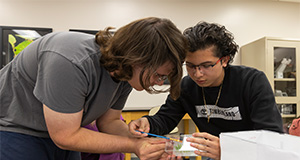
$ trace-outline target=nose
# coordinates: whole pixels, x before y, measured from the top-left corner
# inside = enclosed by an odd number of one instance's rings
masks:
[[[200,67],[196,67],[194,73],[195,78],[196,77],[200,77],[203,76],[204,73],[203,72]]]

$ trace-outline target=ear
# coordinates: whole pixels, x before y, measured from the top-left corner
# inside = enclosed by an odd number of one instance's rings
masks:
[[[223,67],[227,67],[230,57],[228,56],[226,56],[223,58],[222,58],[221,62],[222,60],[222,65]]]

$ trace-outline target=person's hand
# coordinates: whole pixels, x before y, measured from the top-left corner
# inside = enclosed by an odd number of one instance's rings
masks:
[[[140,160],[157,160],[163,158],[161,157],[165,157],[165,144],[167,140],[166,139],[158,138],[138,138],[137,141],[135,154],[139,157]]]
[[[215,160],[220,160],[220,144],[219,137],[217,137],[208,133],[204,132],[199,132],[201,133],[193,133],[193,137],[190,137],[186,139],[188,140],[186,141],[191,142],[191,146],[197,148],[198,150],[194,153],[200,156],[203,156],[211,158]]]
[[[182,160],[182,157],[180,156],[170,155],[167,153],[163,153],[163,154],[160,158],[159,160]]]
[[[150,129],[150,125],[147,118],[143,117],[143,118],[138,119],[130,122],[129,125],[129,131],[136,137],[144,137],[149,136],[145,133],[143,134],[141,133],[136,131],[136,130],[144,132],[147,132],[148,133]]]
[[[182,160],[182,157],[181,156],[169,155],[164,159],[159,159],[162,160]]]
[[[166,143],[165,152],[159,160],[182,160],[181,156],[177,156],[172,153],[174,153],[173,150],[174,145],[169,139]]]

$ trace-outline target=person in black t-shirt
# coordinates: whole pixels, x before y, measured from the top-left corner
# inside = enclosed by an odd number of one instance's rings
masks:
[[[137,130],[158,134],[167,134],[175,127],[187,112],[199,129],[200,133],[193,133],[194,138],[187,139],[191,142],[192,146],[206,152],[195,151],[196,154],[218,160],[220,157],[220,149],[219,134],[222,132],[239,131],[264,129],[279,132],[283,132],[282,121],[279,111],[278,111],[272,89],[264,73],[256,69],[243,66],[236,66],[230,65],[238,49],[238,45],[234,41],[234,36],[225,27],[214,23],[200,22],[193,27],[187,28],[184,32],[185,37],[188,39],[189,47],[185,63],[187,70],[189,76],[184,77],[181,84],[181,95],[176,101],[168,97],[165,104],[163,104],[157,114],[153,116],[146,116],[130,123],[130,129],[131,133],[137,136],[146,136],[134,131]]]

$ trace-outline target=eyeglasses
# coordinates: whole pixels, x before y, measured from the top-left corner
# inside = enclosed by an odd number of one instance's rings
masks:
[[[194,73],[198,70],[197,69],[201,71],[199,72],[205,73],[210,72],[214,66],[220,62],[223,58],[222,56],[216,63],[212,64],[205,64],[195,65],[190,63],[186,63],[184,64],[188,67],[186,68],[189,69]]]
[[[169,77],[166,75],[162,75],[158,74],[155,70],[154,75],[159,78],[157,80],[158,82],[162,81],[164,81]]]

